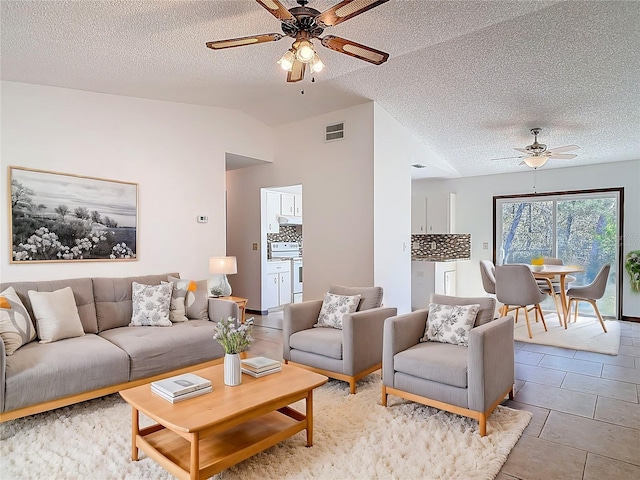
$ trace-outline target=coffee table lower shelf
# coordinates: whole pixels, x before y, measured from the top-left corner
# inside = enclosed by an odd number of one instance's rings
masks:
[[[305,415],[289,407],[284,407],[226,430],[214,433],[196,440],[198,447],[196,452],[193,442],[186,439],[161,425],[155,425],[141,429],[136,436],[136,446],[176,477],[180,479],[188,479],[207,478],[280,442],[307,428],[307,420]]]

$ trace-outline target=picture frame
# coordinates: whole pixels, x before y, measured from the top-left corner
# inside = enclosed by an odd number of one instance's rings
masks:
[[[8,184],[9,204],[10,263],[18,264],[48,262],[113,261],[137,261],[138,201],[138,183],[127,182],[13,166],[9,166]]]

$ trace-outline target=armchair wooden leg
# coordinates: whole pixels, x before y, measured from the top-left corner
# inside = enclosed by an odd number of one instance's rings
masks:
[[[284,362],[286,364],[290,363],[289,362],[289,361],[285,359]]]
[[[514,399],[514,388],[512,387],[509,392],[508,395],[509,395],[509,399],[512,400]]]
[[[382,391],[381,402],[382,406],[386,407],[387,405],[387,398],[386,387],[383,383],[382,387]]]
[[[486,414],[482,412],[479,416],[479,433],[481,437],[487,436],[486,435]]]
[[[351,394],[355,394],[356,392],[356,382],[354,378],[352,376],[349,380],[350,395]]]

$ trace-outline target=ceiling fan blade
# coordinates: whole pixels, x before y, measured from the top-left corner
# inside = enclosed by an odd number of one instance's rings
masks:
[[[578,154],[561,154],[553,153],[549,155],[548,154],[549,158],[556,159],[572,159],[578,156],[576,155]]]
[[[580,147],[576,145],[565,145],[567,146],[555,147],[557,148],[548,149],[547,152],[552,154],[565,152],[573,150],[579,149]]]
[[[523,153],[530,154],[531,152],[525,148],[514,148],[515,150]]]
[[[328,35],[321,39],[322,45],[328,48],[360,59],[376,65],[379,65],[387,61],[389,54],[373,48],[339,37]]]
[[[287,82],[297,82],[303,80],[305,72],[306,64],[296,59],[295,59],[292,66],[291,71],[288,72],[287,77]]]
[[[284,35],[276,33],[256,35],[231,39],[207,42],[206,43],[206,47],[216,50],[247,45],[269,42],[280,40]]]
[[[333,26],[351,18],[388,1],[389,0],[344,0],[325,11],[316,17],[316,22],[322,24],[326,27]]]
[[[515,156],[511,157],[507,157],[495,158],[489,160],[491,161],[507,160],[510,159],[517,159],[524,158],[524,156]]]
[[[281,4],[279,0],[255,0],[274,16],[282,21],[295,21],[295,19],[291,13]]]

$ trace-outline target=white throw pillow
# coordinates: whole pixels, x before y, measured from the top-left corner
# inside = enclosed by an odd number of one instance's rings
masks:
[[[187,293],[187,286],[180,288],[173,282],[172,297],[171,295],[169,317],[171,322],[175,323],[188,321],[186,314],[185,298]],[[161,284],[170,283],[162,281]]]
[[[36,338],[36,332],[31,319],[27,311],[13,287],[9,287],[0,294],[0,335],[4,343],[5,349],[5,354],[8,356],[13,355],[16,350]]]
[[[426,329],[424,337],[420,341],[431,341],[468,346],[468,333],[473,327],[480,305],[474,304],[462,306],[448,305],[443,305],[430,303]]]
[[[169,318],[170,304],[173,287],[173,283],[166,283],[159,285],[149,285],[132,282],[132,318],[129,326],[171,326],[172,324]]]
[[[342,324],[344,315],[354,313],[361,299],[361,295],[345,296],[326,293],[324,297],[318,320],[316,327],[328,327],[342,329]]]
[[[41,292],[29,290],[28,293],[37,325],[40,343],[48,343],[68,338],[83,336],[84,332],[83,327],[78,312],[75,300],[71,287],[67,287],[53,292]]]

